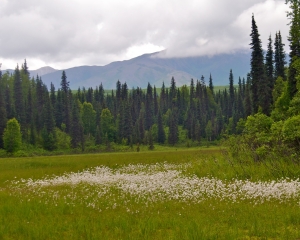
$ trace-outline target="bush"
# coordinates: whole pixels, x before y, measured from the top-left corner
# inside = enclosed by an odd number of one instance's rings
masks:
[[[4,148],[7,152],[12,153],[17,151],[20,149],[22,142],[22,138],[20,130],[20,125],[16,119],[15,118],[8,120],[7,124],[6,128],[5,128],[3,136]]]

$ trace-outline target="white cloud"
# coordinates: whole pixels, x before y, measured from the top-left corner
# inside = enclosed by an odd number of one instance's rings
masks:
[[[212,0],[208,1],[200,0],[154,0],[150,1],[134,0],[123,1],[119,0],[102,1],[90,0],[67,0],[63,1],[55,0],[0,0],[0,15],[1,25],[0,38],[2,69],[15,67],[17,63],[21,64],[27,57],[28,66],[32,69],[48,65],[58,68],[64,68],[81,65],[104,65],[112,61],[128,59],[152,51],[167,49],[164,53],[167,57],[175,57],[218,54],[232,52],[242,49],[249,49],[251,25],[251,16],[253,12],[265,47],[270,32],[273,37],[276,31],[281,30],[287,48],[286,37],[288,33],[286,14],[287,7],[282,0]]]

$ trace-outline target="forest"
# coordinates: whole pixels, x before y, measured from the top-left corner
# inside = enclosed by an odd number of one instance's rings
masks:
[[[225,144],[235,155],[249,153],[256,162],[270,153],[295,159],[299,155],[300,145],[300,18],[298,1],[289,1],[291,6],[288,15],[290,22],[290,32],[288,37],[290,44],[289,62],[287,63],[280,29],[275,34],[274,41],[270,34],[267,50],[263,51],[259,31],[253,14],[252,25],[250,37],[251,55],[251,69],[246,78],[234,78],[234,70],[229,69],[228,88],[216,91],[214,87],[212,74],[208,77],[208,85],[204,76],[185,85],[178,87],[174,78],[170,80],[170,87],[166,87],[164,83],[157,88],[148,84],[147,89],[136,88],[129,89],[126,83],[116,82],[116,88],[107,94],[101,83],[95,89],[82,87],[77,90],[70,89],[66,72],[62,71],[60,89],[51,84],[50,91],[39,76],[30,76],[26,59],[21,67],[17,66],[13,74],[0,72],[0,155],[6,156],[10,154],[24,155],[28,152],[46,154],[53,152],[89,152],[112,151],[115,146],[124,146],[139,151],[140,146],[148,146],[150,151],[157,145],[184,146],[197,146],[210,144],[226,140]]]

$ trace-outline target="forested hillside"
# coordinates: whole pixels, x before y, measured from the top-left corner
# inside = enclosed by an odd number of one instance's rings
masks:
[[[106,146],[109,150],[112,144],[117,144],[131,146],[148,145],[149,149],[153,149],[154,143],[161,144],[175,145],[181,143],[188,145],[199,145],[204,140],[208,142],[221,139],[230,135],[239,135],[243,138],[238,140],[252,149],[256,160],[263,154],[280,146],[292,154],[299,150],[300,145],[300,93],[299,89],[300,53],[300,30],[299,5],[298,1],[287,1],[291,6],[289,17],[291,21],[290,30],[290,61],[289,66],[285,67],[286,63],[280,30],[274,35],[274,44],[271,35],[265,56],[263,51],[259,31],[253,15],[251,34],[251,59],[250,63],[251,70],[246,79],[234,76],[234,70],[228,69],[228,80],[229,88],[222,91],[215,91],[212,77],[208,76],[208,86],[203,75],[201,79],[191,79],[190,84],[178,87],[174,78],[170,79],[170,87],[160,86],[153,86],[149,83],[146,90],[139,88],[128,89],[126,82],[122,83],[118,81],[115,89],[109,94],[105,94],[102,84],[94,88],[79,88],[76,93],[71,91],[66,73],[62,71],[60,89],[55,89],[53,83],[49,90],[39,76],[30,76],[26,60],[21,67],[17,66],[13,74],[0,74],[0,137],[0,147],[10,152],[14,152],[20,149],[44,149],[48,151],[75,149],[92,149],[97,150],[97,146]],[[161,88],[158,95],[156,87]]]

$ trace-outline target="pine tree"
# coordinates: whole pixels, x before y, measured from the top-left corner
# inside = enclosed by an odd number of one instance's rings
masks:
[[[209,84],[209,88],[211,91],[213,95],[214,93],[214,89],[213,82],[211,74],[210,73]]]
[[[256,114],[261,106],[263,113],[268,114],[270,110],[271,100],[269,96],[270,89],[265,75],[264,59],[261,41],[257,26],[253,15],[252,17],[252,31],[250,35],[251,37],[251,47],[252,51],[251,56],[251,74],[252,82],[251,80],[252,86],[251,84],[252,97],[253,109]]]
[[[268,80],[271,91],[273,90],[274,84],[274,54],[272,44],[272,39],[270,34],[268,41],[268,44],[266,56],[265,60],[266,72],[266,76]]]
[[[23,99],[22,82],[19,67],[17,66],[14,73],[14,94],[15,106],[15,110],[16,118],[21,125],[25,122],[24,102]]]
[[[168,105],[170,108],[176,104],[176,97],[177,93],[176,84],[174,77],[172,77],[171,82],[171,84],[169,94],[169,103]]]
[[[265,61],[266,76],[269,89],[269,91],[265,92],[267,94],[266,99],[267,97],[270,107],[272,104],[272,93],[274,86],[275,82],[274,77],[274,62],[273,58],[274,54],[272,44],[271,34],[268,40],[268,46]],[[269,113],[269,112],[270,111],[266,112]]]
[[[158,113],[158,102],[156,88],[154,85],[153,97],[154,101],[154,116],[156,117]]]
[[[286,59],[284,48],[284,44],[282,43],[282,39],[280,31],[275,35],[275,40],[274,45],[275,49],[274,56],[274,63],[275,67],[274,72],[274,81],[280,76],[284,79],[286,79],[285,69]]]
[[[253,111],[252,106],[251,89],[251,81],[250,76],[248,73],[247,80],[245,87],[245,93],[244,104],[245,114],[246,116],[250,116],[251,115]]]
[[[1,75],[0,77],[0,148],[2,148],[4,147],[3,140],[2,135],[3,137],[4,130],[6,126],[7,118],[6,109],[4,99],[4,92],[2,89]]]
[[[84,134],[83,125],[80,119],[80,110],[79,106],[77,102],[75,102],[73,103],[72,114],[73,118],[72,119],[71,131],[70,134],[71,138],[71,142],[72,148],[77,148],[81,146],[82,150],[84,150]]]
[[[163,82],[160,94],[160,107],[159,107],[163,115],[167,110],[167,101],[166,90],[164,82]]]
[[[45,104],[43,108],[42,119],[43,124],[44,122],[44,126],[42,132],[43,143],[43,147],[47,150],[51,151],[55,149],[56,147],[55,143],[56,143],[55,127],[55,123],[53,114],[53,110],[49,96],[49,95],[48,91],[45,91],[45,97],[44,95],[45,103]]]
[[[26,59],[25,58],[24,63],[22,66],[22,70],[25,75],[27,75],[27,76],[29,80],[30,74],[28,68]]]
[[[145,105],[145,112],[146,116],[145,121],[145,130],[149,130],[150,128],[153,124],[154,107],[153,100],[153,95],[152,88],[150,84],[151,83],[148,83],[146,96]]]
[[[300,56],[300,40],[299,42],[300,36],[300,4],[299,0],[286,0],[286,4],[290,4],[291,11],[287,13],[290,20],[290,24],[289,22],[290,28],[289,35],[288,39],[290,43],[290,55],[289,53],[290,59],[289,69],[288,86],[289,96],[291,100],[295,94],[297,91],[297,86],[296,88],[297,83],[296,76],[297,72],[295,68],[293,67],[294,63]]]
[[[175,145],[178,141],[179,134],[178,129],[178,117],[177,110],[175,107],[171,112],[169,123],[169,128],[168,143],[171,145]]]
[[[157,120],[158,130],[158,138],[157,140],[159,144],[164,144],[166,138],[163,124],[162,115],[160,110],[159,108]]]
[[[67,81],[67,77],[65,71],[62,72],[61,82],[61,86],[62,102],[62,121],[66,126],[66,132],[69,133],[70,133],[71,129],[71,106],[70,93],[69,82]]]
[[[102,138],[101,129],[101,125],[99,125],[101,124],[97,125],[96,129],[95,144],[98,145],[102,144]]]
[[[234,82],[232,70],[230,70],[229,79],[229,98],[230,104],[228,110],[229,108],[229,111],[228,116],[231,117],[233,113],[233,107],[235,99],[234,90],[235,92],[234,86]]]

